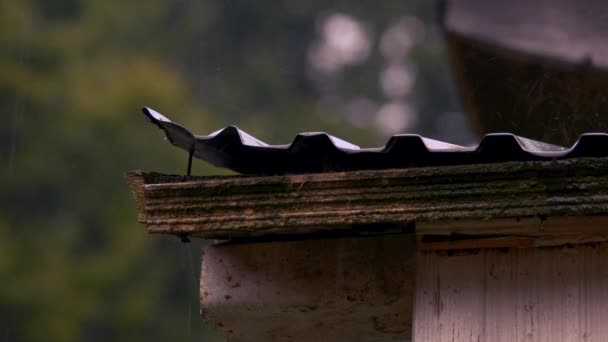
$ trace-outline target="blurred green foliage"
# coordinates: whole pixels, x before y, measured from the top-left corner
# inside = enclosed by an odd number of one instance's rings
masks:
[[[362,3],[338,1],[259,1],[253,2],[166,0],[129,1],[107,0],[0,0],[0,177],[0,341],[217,340],[198,316],[198,280],[201,240],[185,246],[173,237],[149,236],[136,221],[135,207],[121,176],[126,170],[139,169],[169,173],[184,173],[186,154],[169,146],[160,133],[140,115],[141,106],[151,106],[202,135],[232,123],[271,143],[286,143],[298,132],[324,130],[361,145],[383,143],[386,138],[370,127],[355,127],[331,111],[336,108],[319,106],[322,91],[311,80],[307,52],[318,31],[318,22],[324,13],[341,11],[361,20],[376,38],[390,21],[407,14],[417,16],[429,27],[426,41],[410,53],[418,69],[416,85],[410,99],[416,106],[420,117],[414,129],[433,136],[435,117],[442,111],[458,109],[441,44],[433,24],[435,15],[432,3],[424,0]],[[333,92],[345,98],[362,94],[374,98],[380,98],[377,79],[382,60],[375,47],[366,62],[333,76]],[[196,161],[193,173],[203,174],[223,172]]]

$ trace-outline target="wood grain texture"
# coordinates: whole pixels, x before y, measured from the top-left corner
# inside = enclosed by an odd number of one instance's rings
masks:
[[[557,247],[514,249],[487,249],[474,253],[421,252],[418,256],[414,315],[414,340],[418,342],[468,341],[481,342],[509,342],[518,341],[535,342],[608,341],[608,265],[608,244],[602,243],[569,247]]]
[[[353,341],[370,342],[407,340],[411,339],[415,255],[414,240],[411,234],[402,235],[287,241],[276,241],[253,243],[225,243],[206,246],[203,253],[200,288],[201,314],[206,321],[216,327],[230,341],[280,341],[299,342],[322,341]]]
[[[472,165],[300,175],[276,176],[187,177],[138,172],[130,172],[125,176],[138,204],[140,221],[146,224],[150,233],[163,233],[213,238],[251,237],[268,235],[305,234],[334,231],[369,229],[377,233],[410,223],[456,222],[462,220],[488,222],[500,219],[550,218],[564,216],[608,215],[608,158],[589,158],[549,162],[514,162],[495,164]]]
[[[608,216],[555,216],[557,217],[514,219],[496,219],[489,221],[476,221],[472,220],[425,222],[417,225],[416,232],[418,236],[418,250],[454,250],[492,248],[525,248],[603,242],[608,241]]]

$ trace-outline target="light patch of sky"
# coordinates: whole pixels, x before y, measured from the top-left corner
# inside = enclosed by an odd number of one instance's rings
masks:
[[[411,92],[415,82],[415,74],[413,68],[403,63],[397,63],[393,64],[390,64],[385,67],[380,74],[380,86],[385,96],[390,99],[398,99],[403,98]]]
[[[309,51],[309,62],[314,69],[318,72],[325,73],[334,73],[340,71],[344,66],[361,64],[366,60],[370,52],[372,44],[370,35],[365,28],[362,23],[351,16],[343,13],[334,13],[325,18],[321,24],[320,39],[314,43]]]
[[[375,125],[380,132],[386,135],[391,135],[401,133],[410,129],[416,124],[417,118],[416,112],[409,103],[401,101],[402,102],[389,102],[381,107],[376,114],[375,121]]]
[[[328,112],[337,112],[346,123],[359,128],[373,128],[383,136],[401,133],[414,129],[419,117],[417,111],[410,99],[416,80],[416,69],[410,57],[411,50],[425,39],[425,26],[418,18],[411,16],[404,16],[389,24],[381,34],[379,44],[374,44],[374,38],[363,22],[346,13],[336,12],[320,17],[317,39],[311,43],[308,53],[308,61],[311,68],[313,78],[322,94],[319,110],[324,118]],[[352,98],[343,98],[336,91],[336,84],[340,74],[346,67],[365,63],[375,46],[385,61],[378,73],[379,87],[382,99],[376,100],[363,96],[356,96]]]
[[[425,37],[425,30],[424,25],[418,18],[411,16],[407,16],[400,19],[389,27],[382,35],[380,41],[380,51],[387,61],[397,63],[402,63],[412,48],[417,44],[423,41]]]

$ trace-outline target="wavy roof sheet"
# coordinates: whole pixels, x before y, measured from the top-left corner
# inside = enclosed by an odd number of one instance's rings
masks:
[[[216,166],[230,169],[243,174],[293,174],[433,166],[488,163],[515,161],[553,160],[584,157],[608,157],[608,133],[584,133],[573,146],[569,148],[537,141],[506,133],[487,134],[476,147],[464,147],[411,134],[393,135],[384,146],[377,148],[363,148],[322,132],[310,132],[298,134],[290,145],[269,145],[231,125],[208,135],[195,135],[181,125],[174,123],[162,114],[146,107],[142,111],[152,122],[165,132],[167,138],[172,144],[189,152],[195,157],[206,161]]]

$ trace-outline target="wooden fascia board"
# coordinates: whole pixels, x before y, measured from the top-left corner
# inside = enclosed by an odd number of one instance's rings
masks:
[[[136,171],[127,173],[126,178],[137,202],[140,221],[146,224],[149,233],[161,233],[219,239],[244,238],[272,235],[307,234],[361,229],[382,232],[384,228],[415,223],[418,230],[448,222],[477,222],[484,234],[491,235],[501,225],[483,224],[500,220],[516,221],[531,218],[542,220],[558,217],[604,216],[608,214],[608,158],[586,158],[549,162],[512,162],[504,163],[318,174],[275,176],[186,177]]]

